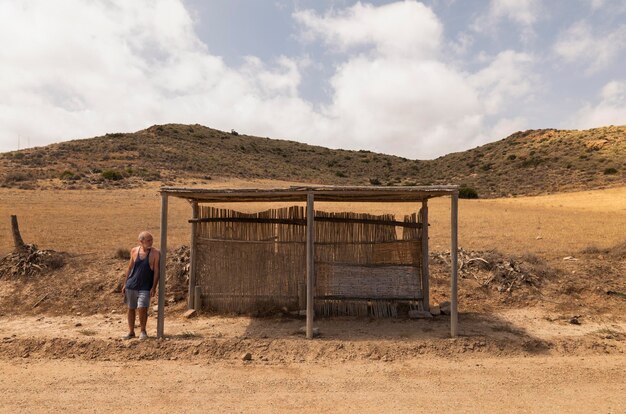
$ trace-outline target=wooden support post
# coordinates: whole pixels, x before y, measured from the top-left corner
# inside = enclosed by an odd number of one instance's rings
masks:
[[[12,232],[14,243],[14,251],[17,252],[24,251],[26,248],[25,244],[23,241],[19,228],[17,217],[16,215],[11,215],[11,224]]]
[[[189,276],[188,299],[188,309],[196,309],[195,302],[196,270],[196,251],[197,247],[196,245],[197,229],[198,223],[192,220],[191,226],[190,249],[190,263]],[[192,201],[192,219],[196,220],[199,216],[199,209],[197,201]]]
[[[164,316],[165,296],[166,264],[167,242],[167,227],[168,205],[168,195],[165,193],[161,193],[161,216],[160,239],[160,247],[161,253],[159,269],[158,301],[157,337],[158,338],[163,338],[164,332]]]
[[[306,296],[306,335],[307,339],[313,339],[314,306],[314,288],[315,284],[314,259],[315,259],[314,240],[315,231],[314,226],[314,195],[310,192],[307,196],[307,205],[306,250],[307,255],[306,260],[306,281],[307,285]]]
[[[200,312],[202,307],[202,305],[201,286],[195,286],[194,291],[194,308],[196,312]]]
[[[424,304],[424,309],[426,312],[430,312],[430,272],[428,264],[428,199],[422,200],[422,290],[424,298],[422,301]]]
[[[457,337],[458,319],[458,306],[457,302],[458,298],[458,192],[456,192],[452,195],[451,206],[451,312],[451,337]]]

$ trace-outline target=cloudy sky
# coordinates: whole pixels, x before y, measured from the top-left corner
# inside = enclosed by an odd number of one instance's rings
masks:
[[[578,129],[626,124],[626,3],[622,0],[448,0],[402,1],[292,0],[101,0],[0,0],[0,152],[114,132],[129,132],[164,123],[194,123],[254,135],[289,139],[336,148],[365,149],[421,159],[431,158],[494,141],[518,130],[542,128]]]

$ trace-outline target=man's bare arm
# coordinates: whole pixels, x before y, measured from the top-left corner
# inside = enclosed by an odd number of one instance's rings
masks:
[[[125,279],[124,280],[122,288],[122,294],[125,294],[125,288],[126,282],[128,279],[132,270],[134,264],[134,260],[133,255],[136,248],[132,248],[130,253],[130,257],[128,266]]]
[[[153,269],[154,273],[153,286],[150,292],[150,296],[154,298],[156,291],[159,281],[160,267],[160,253],[159,251],[155,249],[154,262]]]

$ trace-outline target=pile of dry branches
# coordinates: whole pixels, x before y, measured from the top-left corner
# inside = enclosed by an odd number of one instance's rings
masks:
[[[537,287],[551,271],[545,261],[533,255],[527,255],[519,257],[508,257],[496,251],[466,251],[459,248],[458,257],[458,265],[459,275],[462,279],[471,277],[477,280],[481,286],[493,288],[500,292],[510,292],[515,289],[525,286]],[[450,252],[439,253],[433,252],[430,259],[435,263],[450,266]]]
[[[31,276],[35,274],[62,267],[65,262],[63,254],[57,252],[53,250],[40,250],[33,244],[24,244],[22,249],[17,249],[12,253],[0,259],[0,278],[12,277],[15,278],[22,276]]]

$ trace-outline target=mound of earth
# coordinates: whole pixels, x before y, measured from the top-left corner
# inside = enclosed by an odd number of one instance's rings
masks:
[[[65,263],[65,254],[51,250],[40,250],[33,244],[26,244],[23,249],[19,249],[8,255],[0,259],[0,279],[5,278],[15,278],[23,276],[29,277],[37,274],[46,273],[52,270],[61,268]]]

